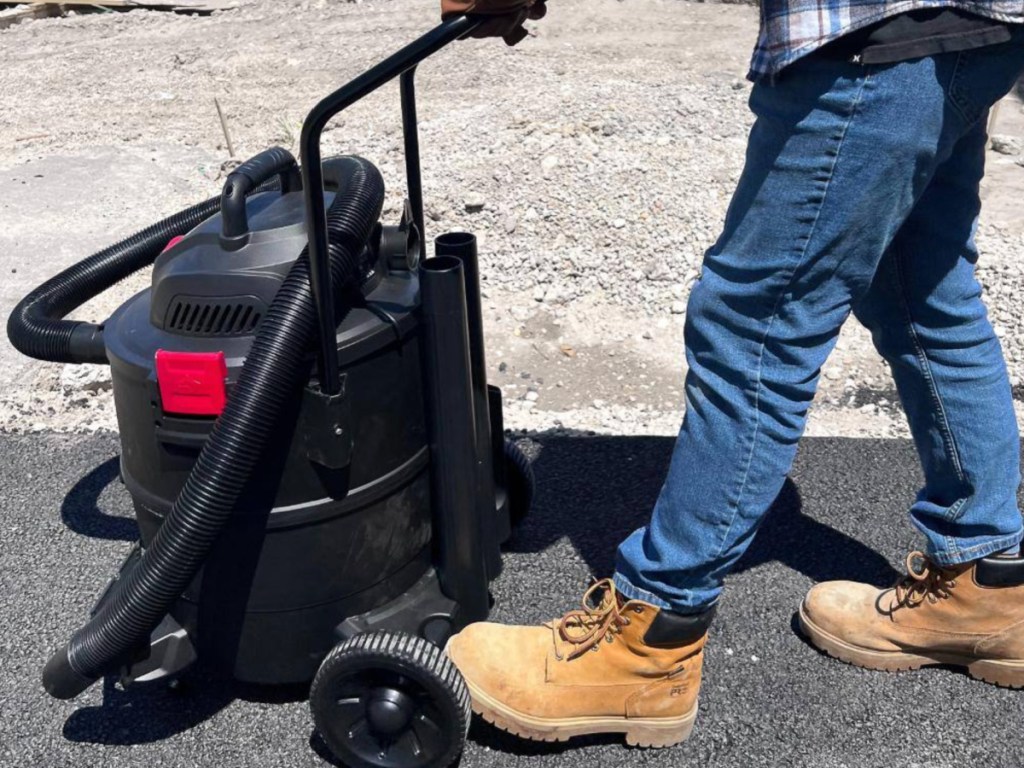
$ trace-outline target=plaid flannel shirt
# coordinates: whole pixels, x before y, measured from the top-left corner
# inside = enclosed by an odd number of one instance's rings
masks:
[[[884,19],[911,10],[935,8],[957,8],[1006,22],[1024,23],[1024,0],[761,0],[761,31],[751,64],[750,79],[776,75],[782,68],[833,40]]]

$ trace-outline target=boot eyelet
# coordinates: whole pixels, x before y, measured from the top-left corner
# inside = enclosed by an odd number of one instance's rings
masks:
[[[638,614],[643,614],[644,610],[643,606],[638,605],[633,607],[633,611]]]

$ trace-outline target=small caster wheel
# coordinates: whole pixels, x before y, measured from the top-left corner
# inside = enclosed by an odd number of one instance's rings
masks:
[[[442,650],[424,639],[409,635],[375,632],[357,636],[336,646],[321,664],[311,687],[310,704],[316,728],[333,754],[349,768],[446,768],[461,754],[471,717],[470,695],[462,677]]]
[[[504,450],[506,469],[506,491],[508,496],[510,521],[513,527],[517,526],[527,515],[531,509],[535,492],[535,480],[530,460],[522,450],[513,440],[506,438],[504,444]]]

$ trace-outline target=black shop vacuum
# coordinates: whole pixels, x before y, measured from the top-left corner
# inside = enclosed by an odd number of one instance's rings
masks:
[[[308,116],[301,135],[301,167],[283,148],[265,151],[231,172],[220,196],[166,219],[64,271],[25,297],[9,319],[8,337],[22,353],[48,362],[110,364],[121,444],[120,475],[134,503],[141,539],[97,603],[88,621],[45,665],[42,684],[53,697],[70,700],[106,675],[128,684],[170,679],[196,662],[237,680],[260,684],[308,684],[315,728],[339,760],[353,767],[428,768],[448,766],[461,752],[471,712],[467,687],[442,650],[452,633],[490,613],[489,585],[501,569],[500,547],[529,506],[534,485],[528,460],[504,436],[501,392],[486,382],[476,241],[469,233],[438,236],[433,257],[421,260],[424,226],[414,78],[420,62],[473,30],[476,20],[463,16],[446,22],[324,100]],[[358,157],[321,158],[321,135],[330,118],[397,77],[400,87],[409,198],[398,224],[381,223],[385,187],[377,167]],[[152,264],[152,284],[98,325],[63,318],[126,276]]]

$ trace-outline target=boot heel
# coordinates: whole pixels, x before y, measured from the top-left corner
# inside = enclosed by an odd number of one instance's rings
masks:
[[[663,722],[651,721],[631,721],[625,733],[626,744],[633,747],[657,749],[675,746],[687,740],[691,734],[695,723],[697,710],[695,705],[694,711],[683,718]]]
[[[1005,661],[979,660],[967,665],[969,674],[976,679],[1003,687],[1014,688],[1024,688],[1024,661]]]

